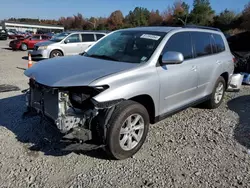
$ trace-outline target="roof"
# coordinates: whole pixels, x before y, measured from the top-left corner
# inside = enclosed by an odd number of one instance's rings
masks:
[[[95,31],[91,31],[85,30],[87,31],[82,30],[84,31],[64,31],[64,33],[71,33],[69,34],[74,33],[90,33],[103,34],[107,34],[105,32],[101,32],[97,30]]]
[[[173,30],[181,30],[179,29],[187,30],[204,31],[220,32],[220,30],[216,28],[201,26],[192,25],[189,25],[181,27],[176,27],[160,26],[150,26],[142,27],[128,28],[123,30],[131,30],[150,31],[161,32],[165,32],[167,33]]]
[[[9,24],[7,23],[14,24],[19,24],[32,26],[37,25],[41,26],[54,27],[60,27],[64,28],[64,26],[60,25],[45,24],[35,23],[20,22],[10,21],[3,21],[2,24],[7,24],[5,23]]]
[[[175,27],[159,26],[148,26],[144,27],[139,27],[124,29],[125,30],[131,30],[150,31],[165,32],[167,33],[168,32],[175,29],[182,28],[180,27]]]

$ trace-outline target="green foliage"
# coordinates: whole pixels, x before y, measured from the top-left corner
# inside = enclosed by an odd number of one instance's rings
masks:
[[[235,13],[236,12],[230,11],[227,9],[224,10],[224,11],[219,14],[219,15],[214,17],[214,26],[219,28],[224,31],[237,27],[238,23],[236,22],[238,21],[240,16]]]
[[[134,27],[141,26],[147,26],[149,21],[150,13],[148,9],[140,7],[136,7],[132,12],[131,10],[127,16],[126,15],[125,22],[128,24],[132,24],[130,25]]]
[[[250,30],[250,18],[249,20],[250,16],[250,1],[245,7],[244,11],[243,9],[242,18],[242,27],[245,29]]]
[[[194,0],[193,7],[193,9],[190,14],[190,21],[192,24],[201,25],[207,26],[212,24],[215,12],[212,8],[210,4],[209,0]]]

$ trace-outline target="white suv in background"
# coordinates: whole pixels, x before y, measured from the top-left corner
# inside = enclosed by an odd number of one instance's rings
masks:
[[[56,57],[61,56],[76,55],[85,51],[87,48],[106,35],[106,33],[96,32],[64,32],[54,36],[54,37],[49,40],[44,42],[40,42],[35,45],[33,50],[28,52],[31,56],[33,58],[39,58],[43,59]]]

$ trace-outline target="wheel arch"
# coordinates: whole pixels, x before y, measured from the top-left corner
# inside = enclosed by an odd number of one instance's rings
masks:
[[[220,76],[223,77],[226,83],[226,88],[228,88],[229,82],[228,84],[229,77],[229,73],[227,72],[222,73]]]
[[[131,98],[127,100],[131,100],[137,102],[142,105],[147,109],[150,120],[150,123],[153,124],[155,119],[155,105],[153,100],[152,97],[146,94],[142,94],[144,95],[139,95]]]

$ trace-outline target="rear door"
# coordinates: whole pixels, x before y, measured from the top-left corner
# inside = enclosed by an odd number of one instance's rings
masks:
[[[198,70],[199,79],[198,84],[198,89],[199,97],[201,98],[211,94],[215,81],[217,80],[219,75],[218,75],[221,71],[219,65],[221,62],[220,56],[217,52],[217,47],[212,33],[206,32],[200,32],[196,31],[198,32],[191,32],[192,39],[194,47],[195,57],[194,62],[197,64]]]
[[[95,35],[90,33],[83,33],[85,34],[81,34],[82,41],[81,48],[82,52],[84,51],[94,43],[95,43],[96,39],[95,40]]]
[[[64,54],[67,55],[75,55],[79,54],[82,50],[81,49],[81,43],[82,45],[81,41],[80,36],[79,34],[72,34],[65,38],[65,39],[60,46],[64,50]]]
[[[165,114],[177,110],[182,107],[189,104],[197,99],[198,74],[197,72],[196,63],[193,62],[193,55],[191,37],[189,32],[179,32],[170,37],[166,44],[162,53],[163,54],[168,51],[173,51],[182,53],[184,57],[184,61],[180,64],[176,64],[161,66],[157,66],[157,71],[159,76],[160,84],[160,114]]]

